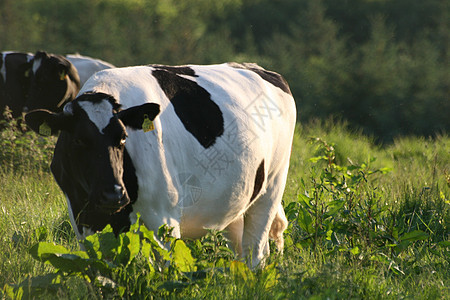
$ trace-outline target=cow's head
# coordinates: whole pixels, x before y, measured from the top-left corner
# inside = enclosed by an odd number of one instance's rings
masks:
[[[56,112],[61,111],[64,104],[73,100],[76,96],[80,89],[80,79],[76,69],[67,59],[60,55],[48,54],[45,52],[37,52],[34,57],[30,71],[30,85],[29,96],[25,106],[25,111],[30,111],[36,109],[45,109]]]
[[[130,160],[126,151],[125,146],[127,139],[127,130],[140,130],[145,119],[153,120],[159,113],[159,104],[149,103],[122,110],[113,97],[102,93],[85,93],[64,107],[64,111],[60,113],[55,113],[45,110],[36,110],[26,114],[25,119],[30,128],[41,134],[61,132],[57,142],[51,167],[52,172],[58,184],[69,199],[76,223],[80,232],[83,227],[94,231],[101,230],[107,223],[112,223],[130,202],[130,197],[125,183],[126,179],[126,162]]]

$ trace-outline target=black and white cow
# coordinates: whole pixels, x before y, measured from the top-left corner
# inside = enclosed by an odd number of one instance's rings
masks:
[[[16,118],[21,116],[24,105],[28,96],[29,76],[27,71],[29,67],[29,62],[33,59],[33,54],[7,51],[0,53],[0,119],[2,119],[5,107],[7,106],[11,109],[13,118]]]
[[[173,67],[157,65],[112,69],[98,72],[88,80],[75,100],[65,105],[63,113],[55,113],[39,109],[26,115],[26,123],[37,132],[44,126],[51,128],[52,133],[60,132],[51,166],[55,179],[67,198],[72,225],[80,239],[111,224],[116,233],[127,229],[139,213],[146,226],[155,232],[163,223],[173,227],[173,235],[179,237],[198,238],[205,234],[205,228],[227,230],[237,252],[247,256],[253,252],[251,266],[257,266],[269,252],[269,237],[275,239],[278,246],[283,247],[283,235],[287,222],[281,203],[287,175],[296,116],[296,107],[287,83],[279,74],[265,70],[254,64],[231,64],[204,66],[193,65]]]
[[[34,56],[31,68],[31,82],[28,101],[26,102],[25,111],[41,108],[57,112],[62,110],[63,105],[74,99],[82,86],[92,74],[98,71],[110,68],[114,68],[114,66],[101,60],[75,54],[65,56],[47,53],[39,50]]]

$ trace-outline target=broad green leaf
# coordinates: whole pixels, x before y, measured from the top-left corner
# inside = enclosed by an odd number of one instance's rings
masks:
[[[120,297],[124,297],[126,290],[126,288],[122,286],[119,286],[117,289],[117,291]]]
[[[124,233],[123,233],[119,235],[119,245],[117,248],[117,256],[116,256],[114,261],[117,265],[121,265],[123,266],[127,265],[130,261],[130,251],[128,247],[130,244],[130,240],[128,236]]]
[[[308,233],[312,233],[314,231],[313,228],[313,220],[310,215],[308,211],[301,207],[300,207],[298,211],[297,222],[302,229]]]
[[[115,256],[116,256],[118,251],[117,249],[120,245],[120,240],[116,237],[114,233],[112,232],[106,231],[108,232],[102,232],[102,233],[98,235],[98,243],[99,241],[97,255],[99,259],[101,259],[114,260]]]
[[[328,230],[326,233],[326,239],[330,241],[332,240],[332,238],[333,230]]]
[[[131,262],[139,252],[141,244],[140,243],[140,237],[138,233],[135,233],[131,231],[125,233],[129,240],[128,249],[130,254],[129,258],[129,262]]]
[[[311,203],[311,200],[309,196],[305,194],[299,194],[298,197],[299,202],[303,207],[310,208],[310,209],[314,207],[313,206]]]
[[[45,262],[51,255],[58,254],[65,254],[70,252],[69,250],[64,247],[60,245],[56,245],[52,243],[44,242],[40,242],[30,248],[29,252],[32,256],[34,258],[38,260],[43,261]]]
[[[429,235],[426,233],[420,230],[416,230],[414,231],[413,231],[403,234],[400,238],[401,241],[411,241],[411,242],[420,240],[424,240],[428,239]]]
[[[359,247],[356,246],[352,248],[348,251],[354,255],[358,255],[360,252]]]
[[[148,230],[145,226],[141,225],[140,230],[140,231],[143,235],[143,237],[147,239],[154,247],[160,247],[159,243],[156,240],[155,236],[154,231]]]
[[[44,262],[49,263],[59,270],[63,271],[68,273],[79,272],[83,271],[89,264],[86,253],[81,251],[71,253],[66,248],[62,246],[44,242],[40,242],[34,246],[30,249],[30,254],[36,259]]]
[[[266,266],[263,271],[263,275],[264,286],[266,290],[268,290],[278,285],[278,279],[279,275],[277,271],[276,265],[277,264],[273,263]]]
[[[175,263],[178,269],[182,272],[192,272],[196,271],[195,263],[195,259],[193,258],[190,250],[182,240],[176,240],[173,247],[172,252],[173,263]]]
[[[317,163],[317,162],[322,160],[327,161],[328,161],[328,157],[326,156],[316,156],[318,157],[313,157],[308,160],[313,163]]]
[[[99,238],[99,234],[98,233],[91,235],[87,236],[85,240],[83,241],[82,242],[90,258],[94,258],[98,259],[101,258],[101,253],[99,253],[100,243]]]
[[[327,210],[326,215],[330,216],[334,216],[337,212],[343,208],[345,204],[345,201],[341,200],[333,200],[335,201],[330,201],[327,205]]]
[[[442,241],[438,243],[439,246],[444,247],[450,247],[450,241]]]
[[[69,273],[80,272],[84,271],[89,264],[90,264],[89,260],[73,254],[54,254],[54,256],[49,256],[48,260],[54,267],[62,271]]]

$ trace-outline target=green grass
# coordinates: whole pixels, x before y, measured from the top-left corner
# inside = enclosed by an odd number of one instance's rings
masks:
[[[345,124],[330,121],[297,127],[289,175],[283,201],[290,223],[285,235],[286,241],[284,257],[272,254],[265,269],[252,271],[233,262],[232,258],[225,256],[220,260],[214,259],[222,254],[220,247],[212,246],[217,239],[214,234],[200,243],[186,242],[195,260],[195,272],[191,274],[170,259],[152,274],[148,262],[141,254],[103,275],[123,287],[124,297],[203,299],[429,299],[448,299],[450,295],[450,247],[449,242],[450,208],[450,137],[442,136],[435,139],[415,138],[399,138],[392,145],[378,146],[371,139],[346,129]],[[0,172],[0,288],[4,288],[0,298],[13,294],[13,287],[19,297],[18,287],[21,283],[25,298],[30,295],[38,298],[91,299],[119,297],[119,288],[101,287],[95,281],[92,270],[80,277],[60,271],[61,281],[55,290],[47,282],[41,290],[32,289],[45,275],[56,274],[53,265],[35,260],[30,254],[30,248],[40,242],[61,245],[70,251],[79,249],[68,219],[66,201],[48,171],[48,159],[39,150],[49,141],[36,141],[37,137],[30,135],[19,139],[13,148],[22,147],[23,141],[33,140],[33,147],[21,150],[23,156],[33,157],[38,153],[36,160],[27,158],[25,165],[20,164],[25,159],[16,153],[7,157],[8,164]],[[148,285],[149,289],[138,290],[138,282]],[[203,275],[195,279],[192,274]],[[312,143],[312,138],[321,138]],[[9,147],[5,141],[3,147]]]

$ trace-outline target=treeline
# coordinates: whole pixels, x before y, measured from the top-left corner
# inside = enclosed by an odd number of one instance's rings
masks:
[[[77,52],[106,60],[118,66],[158,63],[164,64],[217,63],[228,61],[251,61],[280,73],[286,77],[296,98],[300,121],[305,122],[316,118],[325,119],[331,116],[347,120],[352,126],[387,142],[397,135],[413,134],[426,136],[449,131],[450,125],[449,27],[449,6],[446,0],[341,0],[223,0],[219,1],[201,0],[181,1],[169,0],[1,0],[0,5],[0,50],[35,51],[39,49],[62,54]]]

